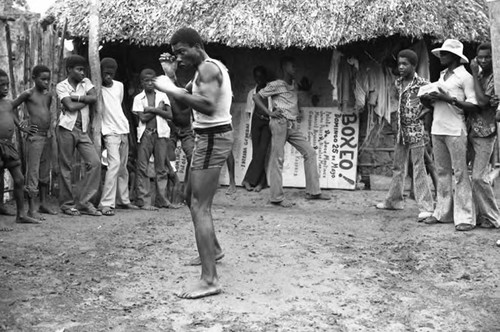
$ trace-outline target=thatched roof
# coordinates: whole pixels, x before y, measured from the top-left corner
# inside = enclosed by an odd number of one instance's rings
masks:
[[[106,42],[125,41],[135,44],[152,46],[167,44],[174,30],[183,26],[190,26],[198,30],[206,42],[215,42],[237,47],[284,48],[292,46],[299,47],[329,48],[361,40],[369,40],[377,37],[398,35],[418,38],[427,35],[438,41],[448,38],[454,38],[469,42],[481,41],[489,37],[489,27],[486,0],[303,0],[113,0],[101,0],[101,37]],[[48,11],[60,25],[68,18],[68,32],[75,37],[86,37],[88,33],[88,0],[57,0],[55,5]]]

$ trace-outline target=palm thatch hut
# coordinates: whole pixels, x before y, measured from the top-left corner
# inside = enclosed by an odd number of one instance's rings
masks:
[[[303,106],[339,106],[349,109],[355,108],[361,115],[360,139],[364,142],[360,151],[359,162],[361,173],[390,174],[392,140],[390,124],[391,102],[382,103],[380,97],[371,103],[368,91],[360,96],[363,84],[359,82],[359,72],[371,73],[375,70],[390,83],[393,79],[392,73],[395,66],[395,56],[401,48],[414,47],[421,56],[420,72],[434,80],[439,72],[439,65],[428,52],[430,48],[448,38],[455,38],[465,42],[467,55],[472,56],[473,45],[489,38],[489,22],[485,0],[426,0],[414,1],[392,0],[346,0],[326,1],[280,0],[272,1],[250,0],[246,1],[230,0],[108,0],[100,2],[102,56],[113,56],[122,63],[120,75],[133,95],[137,72],[146,66],[161,69],[157,60],[160,53],[168,50],[169,38],[175,30],[183,26],[190,26],[198,30],[207,44],[207,52],[215,57],[223,58],[234,77],[234,101],[242,103],[253,84],[251,69],[260,64],[276,71],[279,58],[285,53],[296,57],[300,77],[306,77],[312,84],[311,89],[300,96]],[[47,17],[60,26],[67,20],[69,36],[78,40],[79,52],[84,53],[89,24],[89,11],[88,0],[57,0]],[[344,75],[347,79],[338,78],[340,68],[350,68]],[[376,84],[378,89],[386,89],[386,84]]]

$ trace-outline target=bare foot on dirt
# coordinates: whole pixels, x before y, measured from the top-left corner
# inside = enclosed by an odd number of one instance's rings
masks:
[[[16,223],[23,224],[41,224],[41,221],[33,218],[27,215],[23,215],[25,216],[21,216],[17,217],[16,222]]]
[[[263,188],[264,187],[260,184],[259,184],[254,188],[254,192],[260,192]]]
[[[3,221],[1,222],[0,223],[0,232],[8,232],[13,231],[13,228],[10,226],[12,225],[7,223]]]
[[[17,215],[16,214],[13,210],[9,209],[8,207],[4,205],[0,205],[0,215],[13,216]]]
[[[27,214],[27,216],[38,220],[42,221],[46,220],[44,219],[46,218],[33,211],[28,211]]]
[[[214,281],[213,283],[209,284],[203,280],[199,280],[193,285],[181,291],[174,294],[180,298],[187,299],[196,299],[209,296],[214,295],[221,293],[221,288],[218,283],[218,281]]]
[[[250,184],[249,182],[245,181],[243,181],[242,184],[248,192],[249,191],[253,191],[254,189]]]
[[[140,209],[150,211],[158,211],[159,209],[157,207],[149,205],[143,205],[145,206],[141,206]]]
[[[169,204],[162,206],[162,208],[173,209],[178,209],[182,207],[183,206],[182,204],[170,203]]]
[[[227,195],[231,195],[235,194],[237,190],[235,184],[230,184],[228,189],[227,190],[225,194]]]
[[[287,199],[282,200],[284,201],[276,202],[271,202],[272,205],[279,206],[286,208],[289,208],[295,205],[295,202],[293,202]]]
[[[51,209],[47,206],[43,205],[40,205],[38,211],[40,213],[52,215],[57,215],[57,213],[56,211]]]
[[[198,256],[189,260],[185,265],[188,266],[197,266],[201,265],[201,260],[199,256]],[[215,258],[216,262],[221,260],[225,255],[222,251],[221,253],[217,254],[216,254]]]

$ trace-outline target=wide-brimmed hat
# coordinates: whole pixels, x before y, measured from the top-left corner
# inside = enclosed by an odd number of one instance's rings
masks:
[[[440,52],[442,51],[446,51],[454,54],[460,57],[461,59],[461,63],[469,63],[469,62],[468,58],[464,55],[463,54],[463,45],[460,41],[453,39],[446,39],[443,44],[442,47],[434,49],[431,51],[435,56],[440,57]]]

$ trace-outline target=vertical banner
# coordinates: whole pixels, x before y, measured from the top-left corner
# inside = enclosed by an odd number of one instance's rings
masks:
[[[311,108],[302,108],[302,119],[298,124],[298,129],[307,137],[317,154],[318,166],[321,188],[355,190],[358,150],[359,118],[357,114],[340,112],[338,108]],[[233,150],[235,161],[235,178],[237,185],[241,184],[252,157],[252,147],[250,133],[250,120],[248,115],[244,113],[245,103],[233,103],[233,123],[235,139]],[[301,154],[293,147],[288,142],[285,146],[285,155],[283,169],[283,186],[288,187],[305,188],[304,160]],[[183,179],[184,174],[185,158],[179,147],[177,153],[177,165],[179,178]],[[229,184],[228,169],[224,166],[221,173],[220,184]]]

